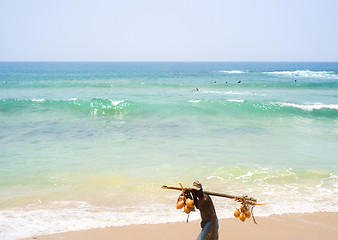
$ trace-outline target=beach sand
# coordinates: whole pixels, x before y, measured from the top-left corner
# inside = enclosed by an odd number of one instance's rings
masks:
[[[295,214],[274,215],[267,217],[256,217],[258,224],[254,224],[251,218],[243,223],[234,218],[228,219],[220,219],[219,239],[238,239],[242,238],[251,239],[258,239],[262,240],[267,239],[281,240],[302,239],[310,240],[313,239],[338,239],[338,213],[323,213]],[[134,225],[84,230],[41,236],[35,236],[28,238],[24,240],[40,239],[38,240],[82,240],[97,239],[104,240],[108,239],[121,240],[144,240],[153,239],[170,240],[174,239],[195,240],[200,231],[199,221],[192,221],[190,222],[184,222],[160,224],[150,224]]]

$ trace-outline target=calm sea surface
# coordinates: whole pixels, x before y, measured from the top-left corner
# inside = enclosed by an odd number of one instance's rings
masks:
[[[178,186],[178,181],[187,187],[195,180],[199,180],[206,190],[255,197],[260,202],[270,204],[255,207],[255,216],[299,212],[338,211],[338,63],[4,63],[0,64],[0,239],[14,239],[41,234],[89,228],[133,224],[185,221],[187,215],[174,207],[179,192],[161,189],[162,185]],[[229,199],[213,197],[219,218],[231,218],[238,204]],[[199,219],[199,212],[191,213],[190,219]]]

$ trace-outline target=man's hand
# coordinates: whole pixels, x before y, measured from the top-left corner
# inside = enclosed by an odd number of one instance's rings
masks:
[[[214,233],[208,233],[208,236],[209,240],[214,240]]]

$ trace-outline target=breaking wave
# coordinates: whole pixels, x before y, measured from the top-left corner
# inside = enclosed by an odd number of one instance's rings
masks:
[[[334,79],[338,79],[338,75],[333,71],[319,71],[301,70],[296,70],[294,71],[280,71],[264,72],[262,73],[277,76],[295,77],[310,78],[317,78]]]
[[[233,74],[239,74],[248,73],[246,71],[238,70],[233,70],[225,71],[227,70],[223,70],[218,72],[221,72],[219,73]]]
[[[338,110],[338,104],[318,104],[306,105],[302,104],[288,103],[271,103],[274,104],[279,105],[283,107],[287,107],[298,108],[306,111],[310,111],[323,109],[327,109]]]
[[[61,100],[39,99],[6,99],[0,100],[0,112],[26,111],[32,110],[37,111],[55,111],[86,112],[95,113],[93,114],[101,113],[103,114],[108,113],[113,114],[125,110],[129,107],[133,105],[133,102],[128,101],[124,100],[114,100],[106,98],[93,98],[90,100],[80,100],[77,98],[72,98],[68,100]]]
[[[144,103],[126,100],[120,100],[105,98],[93,98],[90,100],[81,100],[74,98],[67,100],[30,99],[10,99],[0,100],[0,112],[33,111],[39,111],[46,112],[59,111],[73,113],[88,113],[96,115],[100,114],[105,115],[126,114],[130,113],[141,114],[156,114],[160,112],[168,112],[173,114],[177,114],[177,103],[183,111],[178,114],[189,114],[190,109],[197,113],[204,114],[212,109],[216,113],[223,114],[224,111],[238,113],[258,115],[267,114],[278,117],[282,115],[297,115],[307,117],[338,117],[338,104],[302,104],[286,102],[256,102],[243,99],[249,93],[238,93],[230,91],[224,93],[226,99],[216,100],[198,99],[185,101],[180,103],[175,102],[163,104],[159,103],[146,104]],[[223,93],[214,91],[209,91],[209,93]]]

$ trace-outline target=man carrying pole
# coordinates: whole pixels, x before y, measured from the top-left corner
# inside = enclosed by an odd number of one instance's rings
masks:
[[[194,183],[193,181],[193,186],[191,187],[191,191],[194,199],[194,203],[197,209],[199,209],[201,217],[201,227],[202,229],[200,233],[197,238],[197,240],[218,240],[218,221],[213,203],[209,195],[203,192],[202,184],[200,182],[196,181]]]

